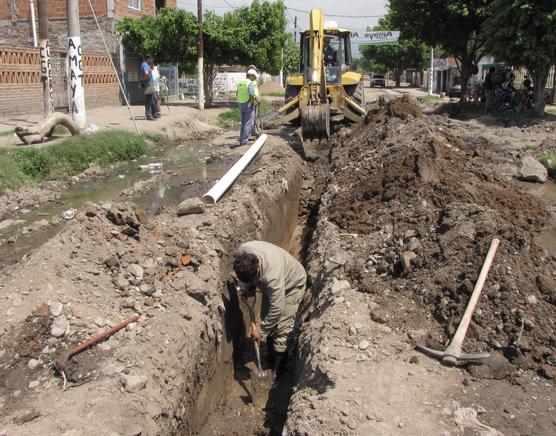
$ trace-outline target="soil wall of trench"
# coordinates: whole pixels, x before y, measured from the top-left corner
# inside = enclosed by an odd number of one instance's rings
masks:
[[[225,291],[234,251],[245,240],[262,239],[284,246],[288,245],[296,225],[301,184],[302,161],[283,138],[271,136],[261,152],[221,201],[201,213],[177,217],[173,207],[150,219],[132,203],[87,204],[61,232],[18,264],[4,269],[0,287],[0,414],[0,431],[8,435],[44,434],[87,435],[110,434],[130,435],[179,434],[195,433],[202,426],[207,415],[217,407],[232,371],[232,343],[234,333],[233,304]],[[65,367],[66,381],[54,372],[53,361],[60,353],[134,314],[140,315],[139,320],[98,345],[75,356]]]

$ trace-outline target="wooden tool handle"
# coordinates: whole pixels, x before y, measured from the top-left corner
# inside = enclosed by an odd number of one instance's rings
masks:
[[[127,320],[116,325],[110,328],[96,336],[79,345],[70,352],[68,358],[77,354],[94,344],[120,330],[125,327],[129,324],[138,321],[139,317],[140,316],[136,315]]]
[[[464,339],[470,322],[481,293],[483,287],[490,269],[500,241],[498,238],[494,238],[491,243],[490,247],[484,262],[478,279],[475,286],[469,302],[461,321],[451,343],[461,345]]]

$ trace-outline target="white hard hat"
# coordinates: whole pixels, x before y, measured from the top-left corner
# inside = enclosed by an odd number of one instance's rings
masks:
[[[247,75],[252,75],[256,77],[257,78],[258,78],[258,74],[256,70],[252,69],[250,69],[247,71]]]

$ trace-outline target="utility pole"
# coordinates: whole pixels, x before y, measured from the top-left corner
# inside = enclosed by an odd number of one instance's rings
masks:
[[[297,43],[297,16],[295,16],[294,19],[294,42]]]
[[[429,76],[428,91],[428,95],[431,96],[433,95],[434,74],[434,50],[432,46],[430,48],[430,65]]]
[[[67,54],[68,60],[70,84],[70,111],[72,118],[81,129],[85,129],[86,125],[85,100],[84,95],[84,79],[79,20],[79,7],[78,0],[66,0],[67,10],[68,40],[68,50]]]
[[[53,93],[51,71],[51,55],[48,40],[48,27],[47,4],[47,0],[38,0],[39,26],[40,50],[41,72],[41,80],[43,84],[44,112],[46,118],[54,111]]]
[[[199,37],[198,58],[198,90],[197,94],[198,98],[198,106],[199,110],[204,110],[205,97],[204,94],[204,84],[203,75],[204,67],[203,50],[203,32],[202,28],[203,20],[203,15],[202,0],[197,0],[198,12]]]

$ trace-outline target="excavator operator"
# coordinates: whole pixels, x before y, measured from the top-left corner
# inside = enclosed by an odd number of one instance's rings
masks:
[[[330,46],[330,37],[325,37],[324,40],[323,56],[325,65],[328,66],[334,65],[335,61],[335,55],[334,50],[332,46]]]

